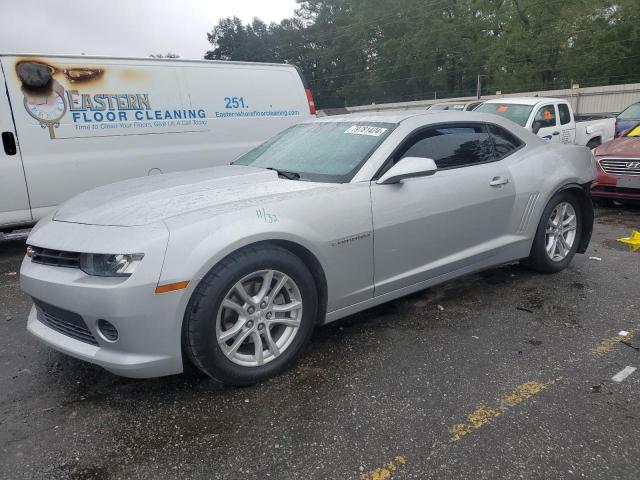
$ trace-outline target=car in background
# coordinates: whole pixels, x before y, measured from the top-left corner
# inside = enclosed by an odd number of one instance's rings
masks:
[[[576,253],[584,253],[591,235],[594,215],[588,189],[595,176],[592,152],[582,147],[547,144],[529,132],[498,116],[466,112],[388,112],[327,117],[293,126],[226,166],[133,179],[97,188],[68,201],[32,229],[20,275],[21,287],[35,301],[26,326],[32,334],[56,349],[125,376],[148,377],[180,373],[188,361],[213,378],[238,386],[257,382],[292,366],[315,327],[466,274],[520,259],[533,269],[553,274],[567,267]]]
[[[594,156],[596,160],[596,170],[597,174],[591,190],[592,197],[597,201],[607,200],[630,201],[640,201],[640,121],[636,125],[615,139],[600,146],[594,150]]]
[[[430,106],[427,110],[435,110],[433,111],[442,110],[467,111],[476,110],[476,108],[484,102],[479,100],[465,102],[464,101],[458,102],[447,102],[437,103]]]
[[[631,105],[624,110],[616,117],[615,132],[616,137],[621,135],[624,132],[636,126],[640,121],[640,102]]]
[[[592,115],[587,117],[575,115],[570,104],[564,100],[556,98],[532,97],[510,97],[507,98],[488,100],[475,110],[479,112],[492,113],[507,118],[527,129],[550,143],[558,143],[582,145],[592,149],[605,142],[614,138],[615,128],[615,119],[602,116]]]

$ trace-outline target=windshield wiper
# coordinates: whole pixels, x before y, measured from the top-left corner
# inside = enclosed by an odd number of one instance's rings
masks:
[[[267,167],[267,169],[272,170],[277,172],[279,176],[292,180],[298,180],[300,179],[300,175],[296,172],[289,171],[277,169],[272,167]]]

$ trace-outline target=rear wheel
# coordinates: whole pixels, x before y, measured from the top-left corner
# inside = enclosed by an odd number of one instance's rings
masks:
[[[537,229],[530,255],[523,263],[527,266],[538,271],[549,273],[555,273],[567,267],[573,258],[579,245],[582,225],[582,212],[580,202],[571,192],[565,191],[556,194],[546,206]]]
[[[601,142],[600,138],[594,138],[589,141],[586,146],[587,148],[592,149],[597,148],[599,145],[600,147]]]
[[[198,287],[191,300],[186,314],[183,329],[183,344],[189,358],[202,371],[213,378],[227,384],[246,385],[261,381],[291,366],[305,345],[314,327],[317,313],[317,300],[315,283],[313,277],[303,262],[291,252],[276,246],[260,246],[246,249],[232,255],[212,269]]]

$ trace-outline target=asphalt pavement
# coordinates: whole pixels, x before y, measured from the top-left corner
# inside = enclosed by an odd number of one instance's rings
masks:
[[[317,329],[302,362],[294,369],[261,385],[232,389],[195,375],[183,375],[147,380],[128,380],[56,352],[33,339],[24,329],[31,300],[20,291],[18,273],[25,246],[21,237],[0,241],[0,479],[118,479],[122,478],[271,479],[592,479],[640,479],[640,369],[618,381],[640,363],[640,254],[615,240],[640,227],[640,210],[616,208],[598,209],[594,236],[587,254],[577,256],[567,270],[555,275],[540,275],[513,264],[473,275],[398,300]]]

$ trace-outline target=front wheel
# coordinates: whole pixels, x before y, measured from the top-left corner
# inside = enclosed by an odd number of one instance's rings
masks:
[[[317,315],[317,296],[315,282],[309,270],[299,258],[289,251],[279,247],[266,245],[248,248],[233,254],[212,269],[199,285],[189,303],[183,324],[183,346],[189,359],[204,373],[221,382],[234,385],[247,385],[259,382],[291,366],[311,335]]]
[[[557,193],[550,201],[543,212],[533,243],[530,255],[523,263],[527,266],[535,270],[547,273],[556,273],[567,267],[573,258],[580,243],[582,223],[582,212],[579,200],[570,192],[566,191]]]

